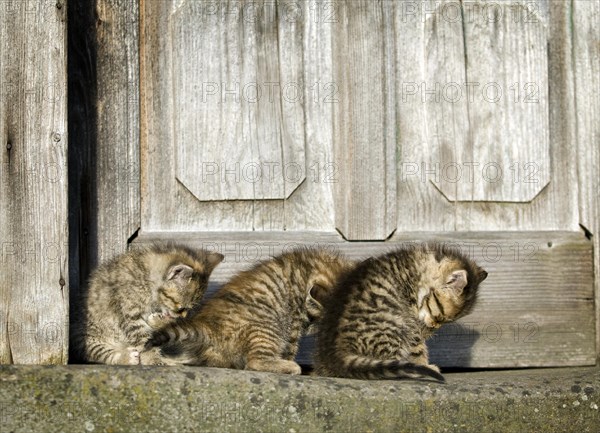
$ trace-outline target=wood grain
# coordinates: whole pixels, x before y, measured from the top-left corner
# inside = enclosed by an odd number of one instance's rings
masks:
[[[2,94],[0,101],[0,236],[2,243],[2,258],[0,265],[0,363],[19,364],[63,364],[67,362],[69,297],[67,203],[67,98],[66,87],[67,73],[66,4],[62,1],[37,0],[3,5],[0,9],[0,87]]]
[[[593,365],[596,358],[592,243],[579,232],[482,232],[448,233],[413,233],[397,234],[389,241],[381,243],[365,242],[346,242],[336,233],[293,233],[142,233],[134,245],[139,245],[156,240],[172,240],[184,242],[192,246],[217,250],[226,256],[225,261],[217,267],[211,279],[211,293],[239,270],[252,266],[255,262],[299,245],[321,246],[340,251],[355,259],[361,259],[388,251],[401,244],[409,242],[425,242],[434,240],[446,243],[470,255],[489,272],[489,276],[481,288],[479,303],[472,314],[451,325],[446,325],[431,342],[432,360],[445,367],[503,367],[579,365]],[[303,363],[309,362],[312,348],[309,341],[298,357]]]
[[[516,20],[522,27],[521,32],[528,32],[527,27],[548,27],[548,81],[552,83],[548,88],[550,155],[551,164],[547,168],[551,181],[530,203],[497,202],[493,201],[481,202],[474,201],[452,202],[443,197],[433,183],[437,177],[441,179],[441,168],[434,165],[439,161],[428,141],[428,129],[433,120],[427,116],[426,100],[437,95],[424,94],[423,89],[435,90],[435,83],[428,82],[426,72],[427,62],[425,40],[432,38],[425,24],[435,18],[433,11],[440,10],[437,19],[452,21],[457,3],[450,2],[447,7],[436,1],[426,2],[413,9],[408,3],[396,11],[395,27],[399,40],[397,49],[399,142],[398,153],[398,210],[398,230],[458,230],[462,231],[487,230],[578,230],[576,168],[574,151],[566,144],[573,141],[569,117],[574,111],[570,98],[572,94],[571,59],[568,35],[568,3],[544,1],[512,2],[498,19],[491,16],[491,23],[504,17]],[[463,5],[479,3],[479,12],[465,16],[472,26],[478,22],[487,25],[487,12],[491,13],[500,6],[495,2],[467,2]],[[490,161],[471,161],[480,163],[479,168]],[[538,180],[548,175],[539,172]],[[444,22],[447,29],[452,23]],[[488,59],[480,59],[484,64]]]
[[[140,55],[141,111],[141,187],[143,199],[141,203],[142,224],[146,229],[189,230],[263,230],[284,229],[284,200],[255,201],[249,200],[200,202],[194,194],[177,180],[175,137],[172,126],[180,110],[174,106],[173,95],[174,76],[172,44],[170,36],[173,14],[185,2],[164,2],[144,1],[140,3],[141,19]],[[227,17],[240,26],[243,19],[239,14]],[[209,4],[202,2],[192,2],[195,6],[204,7]],[[204,59],[203,67],[207,67],[210,60]],[[225,3],[219,3],[224,7],[229,6]]]
[[[103,261],[126,250],[128,240],[140,227],[140,145],[139,68],[139,10],[136,1],[126,0],[97,0],[96,9],[99,21],[97,37],[98,49],[97,55],[98,117],[96,165],[97,205],[98,243],[98,260]]]
[[[395,59],[392,74],[396,77],[387,89],[397,113],[394,123],[397,127],[396,149],[386,148],[386,152],[397,153],[396,175],[396,223],[383,223],[405,230],[578,230],[575,155],[566,144],[572,140],[566,113],[572,111],[568,97],[572,80],[569,74],[571,59],[561,28],[567,9],[564,3],[539,0],[510,6],[501,14],[502,20],[518,18],[524,35],[530,26],[540,33],[545,26],[554,30],[548,32],[548,79],[554,83],[549,89],[549,106],[558,108],[549,110],[550,161],[558,161],[534,179],[540,181],[548,176],[552,181],[529,203],[484,201],[449,202],[431,182],[436,157],[428,144],[427,127],[433,122],[427,115],[425,104],[409,95],[407,85],[426,85],[425,40],[430,37],[425,31],[425,24],[440,2],[418,4],[414,12],[411,5],[391,2],[372,3],[363,15],[384,10],[385,27],[374,33],[381,39],[391,30],[394,43],[379,48],[366,58],[372,63],[391,47],[393,54],[386,58]],[[331,108],[338,110],[345,97],[337,79],[330,81],[335,56],[330,55],[332,28],[339,28],[346,2],[303,4],[303,66],[305,73],[305,93],[311,102],[305,101],[306,179],[288,200],[257,200],[201,202],[176,180],[172,131],[170,126],[177,114],[172,104],[172,62],[168,33],[172,8],[184,3],[144,2],[148,18],[142,28],[142,61],[149,67],[142,71],[142,92],[147,95],[147,128],[142,128],[142,155],[148,155],[148,166],[160,171],[160,175],[150,170],[143,183],[146,201],[142,203],[143,226],[150,230],[331,230],[334,207],[332,186],[344,191],[340,169],[346,165],[338,150],[332,154],[332,127]],[[367,175],[359,174],[349,180],[354,185],[369,181],[369,177],[381,171],[369,168]],[[525,162],[541,165],[540,161],[519,161],[518,170],[519,179],[523,180]],[[331,95],[340,101],[336,104],[312,103]],[[328,170],[334,183],[319,181]],[[374,200],[365,209],[384,205]],[[510,51],[510,36],[506,37],[506,51]],[[344,218],[350,213],[339,210],[338,217]],[[375,87],[382,83],[378,76],[373,82]],[[371,189],[380,193],[378,184]],[[475,161],[481,166],[489,161]],[[375,195],[365,193],[368,200]],[[371,152],[360,148],[358,152]],[[522,187],[517,183],[515,191]]]
[[[298,231],[304,230],[313,231],[335,228],[334,217],[334,204],[333,189],[339,181],[339,168],[334,156],[333,147],[333,107],[339,103],[341,97],[339,85],[334,81],[332,59],[332,33],[335,22],[338,18],[339,9],[335,3],[318,1],[293,3],[302,6],[302,16],[306,18],[303,32],[304,42],[303,56],[304,79],[306,154],[306,180],[282,205],[284,212],[284,224],[279,226],[279,230]],[[260,221],[261,217],[254,220]]]
[[[595,252],[594,259],[596,298],[596,343],[597,351],[600,360],[600,202],[599,198],[600,184],[600,100],[598,96],[600,92],[600,29],[597,24],[600,19],[600,4],[596,2],[573,2],[571,12],[573,21],[578,25],[570,27],[572,32],[573,67],[575,100],[574,116],[568,116],[575,121],[577,141],[579,200],[580,223],[592,239]]]
[[[530,202],[548,183],[550,179],[548,112],[547,31],[541,17],[528,9],[527,5],[505,4],[493,4],[494,8],[485,8],[485,3],[465,2],[456,11],[457,18],[453,20],[449,8],[452,3],[441,3],[425,22],[426,63],[425,82],[421,87],[421,95],[425,100],[428,120],[428,145],[433,151],[431,163],[438,173],[431,180],[449,201]]]
[[[173,83],[172,90],[174,112],[172,121],[177,179],[201,201],[287,198],[306,177],[305,154],[302,35],[303,22],[295,20],[286,20],[283,6],[261,0],[237,9],[230,5],[221,5],[241,14],[237,20],[232,15],[224,19],[221,13],[208,13],[204,3],[187,0],[174,4],[169,16],[170,26],[165,36],[170,44]]]
[[[393,4],[360,0],[341,4],[339,19],[335,27],[332,44],[334,79],[340,88],[340,102],[334,105],[333,126],[333,138],[336,162],[340,172],[340,180],[336,185],[335,193],[336,227],[347,240],[384,240],[396,229],[396,181],[395,156],[396,148],[395,87],[393,15]]]

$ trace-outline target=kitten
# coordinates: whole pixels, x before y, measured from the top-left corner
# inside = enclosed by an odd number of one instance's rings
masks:
[[[320,301],[333,286],[339,277],[353,268],[354,263],[339,254],[323,249],[301,248],[262,262],[247,270],[236,275],[227,283],[204,305],[196,316],[171,326],[156,334],[150,345],[159,346],[171,340],[160,348],[151,349],[165,356],[160,363],[175,364],[180,363],[292,374],[301,374],[301,368],[294,360],[298,347],[299,338],[310,333],[310,328],[320,316],[322,312]]]
[[[111,364],[140,364],[140,352],[152,332],[194,312],[206,290],[210,273],[224,258],[221,254],[169,244],[156,244],[150,247],[129,251],[98,267],[89,280],[88,290],[77,309],[72,334],[72,342],[75,354],[84,361]]]
[[[339,281],[338,285],[323,302],[324,313],[319,325],[315,358],[315,375],[363,379],[420,378],[428,376],[444,382],[437,366],[429,364],[425,340],[444,323],[455,320],[469,313],[475,304],[479,284],[487,278],[487,273],[467,257],[441,244],[424,245],[404,247],[378,257],[367,259]]]

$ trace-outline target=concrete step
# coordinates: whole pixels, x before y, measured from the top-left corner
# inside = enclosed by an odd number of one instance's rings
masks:
[[[447,384],[439,384],[422,381],[365,381],[297,376],[195,367],[127,367],[70,365],[66,366],[0,366],[0,432],[7,432],[194,432],[297,432],[467,432],[482,433],[505,432],[600,432],[600,369],[596,367],[475,372],[446,374]]]

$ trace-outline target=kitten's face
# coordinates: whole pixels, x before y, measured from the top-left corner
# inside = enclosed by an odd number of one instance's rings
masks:
[[[183,263],[178,263],[169,267],[165,275],[163,284],[157,289],[156,300],[153,306],[153,312],[154,320],[158,319],[168,323],[187,316],[199,306],[208,286],[208,279],[213,269],[224,257],[219,254],[213,253],[207,257],[207,263],[203,266],[196,264],[195,269]]]
[[[487,276],[487,272],[473,263],[465,263],[455,260],[444,258],[438,265],[434,273],[435,277],[431,280],[428,294],[424,299],[418,315],[428,327],[438,328],[444,323],[453,321],[469,313],[475,304],[478,286]]]
[[[158,291],[158,308],[164,319],[169,320],[175,320],[179,318],[184,318],[194,309],[199,305],[207,287],[208,279],[200,275],[195,275],[190,271],[191,275],[185,275],[179,278],[168,279],[162,287]]]

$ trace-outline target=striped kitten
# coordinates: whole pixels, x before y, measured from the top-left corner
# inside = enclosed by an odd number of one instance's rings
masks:
[[[444,323],[455,320],[469,313],[475,304],[478,286],[487,276],[487,272],[463,255],[440,244],[403,247],[387,254],[364,261],[342,279],[331,294],[323,301],[324,315],[319,325],[315,358],[315,375],[363,379],[420,378],[428,376],[444,382],[437,366],[429,364],[425,340]]]
[[[156,334],[151,343],[157,346],[163,343],[162,350],[154,348],[167,356],[163,363],[177,363],[293,374],[301,374],[301,368],[294,360],[298,347],[299,338],[310,332],[310,325],[321,316],[322,309],[320,301],[335,284],[336,280],[353,267],[354,263],[340,255],[324,249],[302,248],[259,263],[250,269],[236,275],[208,300],[195,317],[177,323]]]
[[[209,276],[214,268],[224,257],[220,254],[175,245],[157,244],[150,247],[127,252],[98,267],[90,279],[87,292],[82,299],[72,326],[72,342],[76,356],[83,361],[110,364],[139,364],[141,351],[152,332],[186,316],[198,306],[206,290]]]

